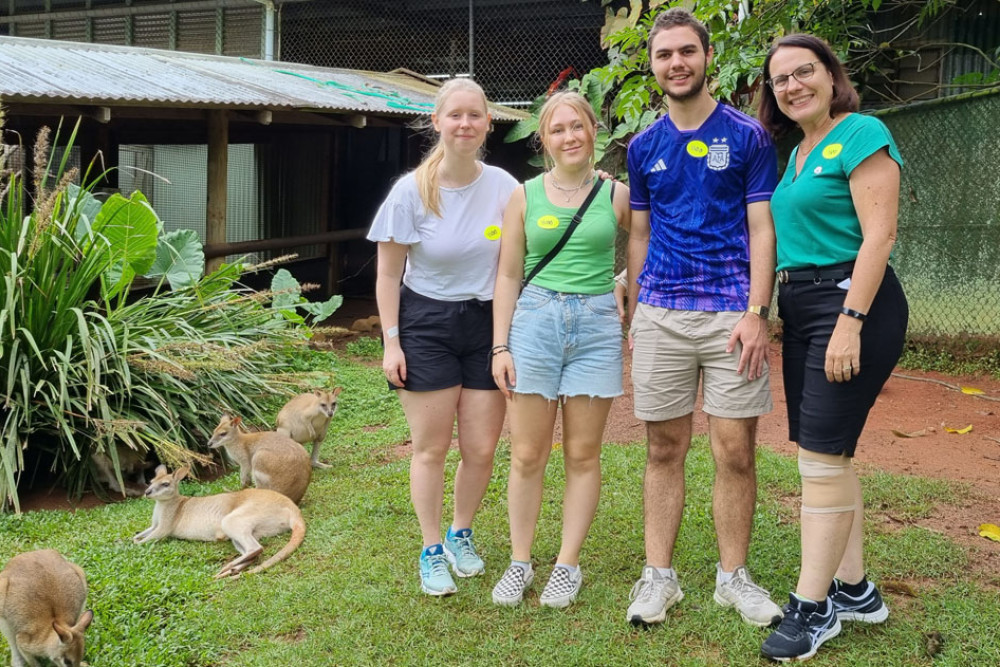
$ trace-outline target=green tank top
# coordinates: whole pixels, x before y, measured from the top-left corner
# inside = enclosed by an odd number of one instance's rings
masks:
[[[610,195],[611,181],[605,181],[567,243],[530,283],[561,293],[602,294],[613,291],[614,286],[614,269],[617,220]],[[562,207],[549,202],[545,189],[542,174],[525,183],[526,207],[524,220],[526,243],[526,253],[524,271],[525,277],[562,237],[579,207]]]

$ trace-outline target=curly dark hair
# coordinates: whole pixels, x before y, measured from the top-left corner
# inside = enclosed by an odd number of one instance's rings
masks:
[[[709,33],[704,24],[688,11],[682,8],[672,8],[657,15],[650,29],[647,41],[647,51],[651,52],[653,39],[659,32],[679,26],[691,28],[699,37],[705,53],[707,54],[709,49]],[[652,58],[652,52],[649,57]]]

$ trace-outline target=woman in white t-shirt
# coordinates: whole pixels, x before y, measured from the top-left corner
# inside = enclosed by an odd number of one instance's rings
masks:
[[[440,140],[417,168],[397,181],[376,215],[367,239],[378,242],[376,297],[385,340],[383,367],[390,387],[397,390],[411,433],[413,451],[410,470],[411,498],[421,527],[423,546],[419,561],[422,591],[431,595],[447,595],[457,591],[448,564],[460,578],[482,574],[485,566],[473,546],[471,524],[491,478],[494,454],[504,419],[505,401],[492,379],[489,358],[492,335],[492,293],[497,270],[503,209],[517,183],[509,174],[478,160],[492,122],[481,87],[466,79],[454,79],[440,88],[431,120]],[[460,460],[455,480],[453,520],[442,542],[441,531],[445,461],[457,417]]]

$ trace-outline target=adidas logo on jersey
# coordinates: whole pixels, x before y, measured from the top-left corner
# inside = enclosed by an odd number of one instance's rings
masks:
[[[662,158],[657,160],[653,167],[649,171],[649,173],[654,173],[666,170],[667,168],[665,163]]]

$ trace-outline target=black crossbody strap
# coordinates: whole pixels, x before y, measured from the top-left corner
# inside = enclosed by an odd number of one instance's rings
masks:
[[[598,177],[595,183],[588,195],[572,219],[563,235],[553,247],[535,266],[531,271],[522,281],[521,285],[522,289],[534,279],[544,268],[561,250],[566,244],[573,233],[578,226],[590,205],[596,196],[602,185],[602,180]]]

